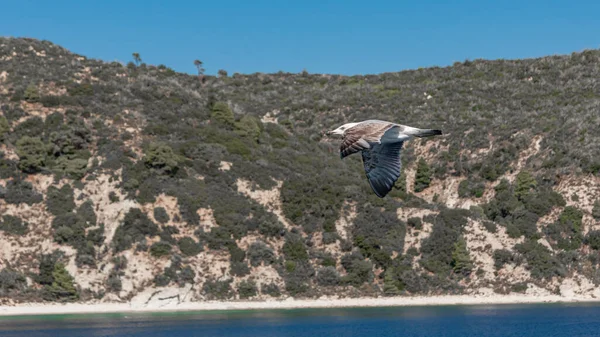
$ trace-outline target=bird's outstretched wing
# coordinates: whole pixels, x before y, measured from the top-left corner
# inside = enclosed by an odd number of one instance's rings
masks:
[[[373,121],[369,120],[361,123],[347,130],[342,141],[340,148],[340,155],[342,159],[349,155],[362,151],[370,149],[374,143],[382,143],[382,137],[387,134],[392,134],[388,131],[398,128],[395,124],[387,122]]]
[[[373,190],[378,197],[382,198],[387,195],[400,175],[401,167],[400,153],[404,142],[400,142],[379,144],[372,144],[370,149],[361,151],[366,175]]]
[[[340,146],[340,156],[342,159],[350,155],[360,151],[369,149],[372,146],[366,140],[362,138],[362,135],[353,133],[347,133],[344,137]]]

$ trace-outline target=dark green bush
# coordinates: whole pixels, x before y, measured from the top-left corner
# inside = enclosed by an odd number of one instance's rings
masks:
[[[498,249],[493,252],[494,265],[496,269],[500,269],[506,264],[513,263],[514,261],[514,256],[512,252],[508,250],[504,249]]]
[[[64,264],[59,262],[55,264],[52,274],[52,284],[44,286],[42,296],[45,300],[50,301],[70,302],[79,299],[79,294],[76,288],[75,289],[74,279],[65,268]]]
[[[525,293],[528,288],[527,283],[528,282],[522,282],[518,283],[511,285],[511,290],[512,292],[521,293]]]
[[[429,166],[426,161],[422,158],[420,158],[417,164],[417,169],[415,178],[414,191],[416,192],[420,192],[426,189],[430,185],[431,181],[431,175]]]
[[[466,243],[463,237],[459,237],[458,241],[454,245],[454,249],[452,253],[452,260],[451,265],[455,273],[467,276],[470,274],[473,269],[473,265],[470,258],[469,253],[467,249]]]
[[[193,239],[189,237],[184,237],[179,240],[177,244],[182,254],[186,256],[195,256],[200,253],[203,249],[201,244],[197,242]]]
[[[328,266],[327,267],[323,267],[318,270],[316,276],[316,281],[319,285],[324,286],[337,286],[340,282],[340,278],[339,274],[335,268],[336,267]]]
[[[233,291],[231,285],[232,279],[217,281],[207,280],[203,285],[202,289],[204,294],[207,299],[212,300],[222,300],[229,299],[233,297]]]
[[[453,254],[455,250],[455,246],[459,239],[463,228],[467,222],[468,210],[450,209],[443,208],[435,219],[432,232],[429,237],[422,242],[421,250],[422,258],[420,261],[424,268],[436,274],[447,275],[454,269],[453,264],[454,263]]]
[[[75,209],[76,206],[74,200],[74,196],[72,187],[68,184],[64,184],[60,189],[54,186],[49,186],[46,193],[46,204],[48,211],[56,216],[71,212]]]
[[[16,293],[20,293],[24,292],[27,288],[27,280],[23,274],[15,270],[10,269],[6,267],[0,271],[0,296],[6,298],[14,296]]]
[[[422,222],[421,218],[416,217],[412,217],[407,220],[407,225],[411,227],[419,230],[422,229]]]
[[[557,246],[559,248],[565,250],[571,250],[578,249],[581,245],[583,241],[582,224],[583,212],[572,206],[566,206],[556,222],[547,226],[546,230],[547,234]]]
[[[211,120],[217,123],[225,126],[232,127],[234,123],[234,117],[233,113],[229,107],[226,102],[216,102],[212,108],[211,116]]]
[[[594,203],[592,211],[592,215],[595,220],[600,220],[600,200],[596,200]]]
[[[159,258],[170,255],[171,253],[172,246],[168,243],[167,242],[159,241],[160,242],[153,243],[150,247],[150,254],[154,257]]]
[[[77,215],[83,219],[86,223],[86,227],[89,226],[95,226],[97,222],[97,218],[94,210],[94,206],[92,201],[91,200],[87,200],[80,205],[77,210]]]
[[[297,234],[289,233],[286,235],[286,239],[282,249],[286,260],[293,261],[304,261],[308,259],[308,255],[306,246],[302,237]]]
[[[600,250],[600,230],[591,230],[593,231],[589,231],[585,237],[584,243],[590,247],[592,249],[596,250]]]
[[[478,198],[482,197],[485,190],[485,184],[478,180],[467,179],[462,181],[459,185],[458,190],[458,194],[460,198],[473,197]]]
[[[31,103],[38,102],[40,97],[38,89],[34,84],[29,84],[31,85],[28,85],[24,92],[23,96],[24,97],[22,98]]]
[[[154,169],[162,173],[167,174],[174,175],[177,171],[179,167],[180,157],[174,153],[173,149],[169,146],[165,144],[161,143],[150,143],[145,153],[144,161],[147,167]]]
[[[239,283],[238,288],[238,292],[240,299],[247,299],[253,297],[257,295],[257,288],[256,283],[252,280],[244,280]]]
[[[18,204],[23,203],[31,205],[42,202],[43,198],[41,194],[36,191],[35,190],[30,182],[18,179],[16,180],[15,179],[7,181],[6,191],[4,197],[5,201],[10,204]]]
[[[25,235],[28,230],[28,223],[23,222],[21,218],[11,215],[4,215],[0,224],[0,230],[13,235]]]
[[[138,208],[132,208],[125,216],[124,221],[117,227],[112,241],[115,251],[118,252],[131,248],[134,243],[142,241],[147,236],[153,236],[158,234],[158,226],[154,223]]]
[[[342,257],[341,262],[342,265],[347,272],[346,276],[342,277],[342,282],[346,284],[352,285],[358,287],[365,283],[372,281],[373,277],[372,270],[373,266],[371,262],[364,259],[363,255],[358,252],[354,252],[356,253],[347,254]]]
[[[566,269],[557,258],[553,256],[549,250],[544,246],[536,241],[527,241],[523,243],[515,245],[515,249],[527,260],[527,269],[530,270],[532,276],[536,279],[550,279],[555,276],[561,277],[566,275]]]
[[[163,207],[155,207],[153,211],[154,219],[160,223],[163,224],[167,223],[170,219],[169,216],[166,211]]]
[[[261,293],[264,294],[274,297],[278,297],[282,295],[281,294],[279,287],[276,284],[272,283],[268,283],[270,284],[262,284],[261,287]]]
[[[5,139],[5,135],[10,131],[10,126],[7,120],[4,116],[0,116],[0,141],[2,141]]]
[[[18,140],[16,144],[17,147],[16,151],[19,158],[19,167],[23,172],[30,173],[35,173],[41,171],[45,165],[46,161],[47,149],[45,144],[37,137],[25,136]]]
[[[264,243],[259,241],[251,243],[248,249],[248,257],[251,265],[256,267],[260,265],[261,263],[265,265],[270,265],[276,262],[276,257],[274,251]]]

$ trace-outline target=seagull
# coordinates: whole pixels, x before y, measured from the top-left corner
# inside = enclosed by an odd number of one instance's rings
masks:
[[[340,148],[341,159],[360,151],[362,156],[365,172],[372,189],[377,196],[382,198],[387,195],[400,175],[401,166],[400,153],[404,142],[416,137],[423,138],[442,134],[442,130],[432,129],[422,129],[380,120],[367,120],[362,122],[352,123],[347,123],[334,130],[325,133],[329,136],[343,136]]]

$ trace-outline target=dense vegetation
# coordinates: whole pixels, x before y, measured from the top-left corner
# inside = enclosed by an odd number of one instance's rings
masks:
[[[527,60],[465,61],[446,68],[437,67],[376,75],[354,76],[279,73],[242,75],[194,76],[174,72],[166,66],[141,63],[107,63],[78,56],[47,41],[0,38],[0,85],[0,180],[0,210],[26,205],[47,215],[48,228],[31,226],[32,220],[16,212],[0,217],[0,237],[14,239],[36,230],[60,246],[73,249],[76,268],[106,273],[103,290],[80,289],[65,267],[71,257],[59,253],[34,250],[37,255],[0,264],[0,294],[19,300],[71,301],[122,293],[129,251],[166,266],[150,282],[156,286],[176,286],[200,282],[197,295],[207,299],[251,298],[257,296],[315,296],[337,292],[351,295],[456,293],[466,291],[472,282],[497,289],[500,285],[481,277],[484,273],[469,250],[466,229],[471,221],[480,221],[489,232],[503,231],[512,239],[523,239],[513,247],[488,251],[498,271],[508,264],[527,268],[535,282],[566,277],[576,269],[587,275],[598,275],[599,260],[593,256],[600,248],[600,231],[583,229],[584,211],[555,191],[563,174],[600,175],[600,118],[597,111],[599,99],[600,51],[592,51]],[[447,135],[427,142],[414,141],[403,148],[403,175],[386,199],[374,196],[364,176],[359,156],[339,160],[338,145],[323,138],[323,132],[341,123],[376,117],[416,126],[442,128]],[[424,197],[437,183],[464,176],[457,189],[458,198],[473,198],[479,205],[467,209],[448,208],[441,200]],[[238,191],[239,179],[250,181],[253,189],[270,190],[281,184],[281,213],[291,225],[284,224],[270,208]],[[194,268],[200,254],[228,256],[224,275],[208,275]],[[104,174],[116,190],[107,190],[108,206],[93,200],[93,185]],[[520,154],[530,148],[535,137],[541,137],[540,149],[528,157],[512,183],[505,177],[514,171]],[[136,204],[123,210],[117,224],[99,222],[99,214],[116,205]],[[337,222],[353,204],[357,211],[346,235],[341,235]],[[253,270],[272,267],[282,284],[254,279]],[[404,247],[406,235],[413,235],[427,226],[432,230],[419,246]],[[426,209],[429,215],[400,220],[397,211],[406,208]],[[176,199],[177,214],[155,204],[165,196]],[[199,212],[209,208],[217,226],[207,227]],[[589,218],[600,222],[600,201],[596,201]],[[541,223],[555,209],[560,213],[554,222]],[[31,182],[40,177],[50,177],[48,186]],[[407,182],[407,167],[414,169],[412,187]],[[259,238],[244,246],[240,241],[248,236]],[[514,291],[523,291],[524,284],[507,285]],[[493,189],[489,199],[482,199],[486,189]]]

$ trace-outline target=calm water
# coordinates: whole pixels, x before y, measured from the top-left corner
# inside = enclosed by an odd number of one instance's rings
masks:
[[[162,336],[263,336],[267,337],[284,336],[353,336],[544,336],[600,336],[600,304],[576,305],[551,304],[543,305],[449,306],[441,307],[371,308],[365,309],[316,309],[195,313],[127,314],[47,316],[0,318],[0,336],[141,336],[145,337]]]

